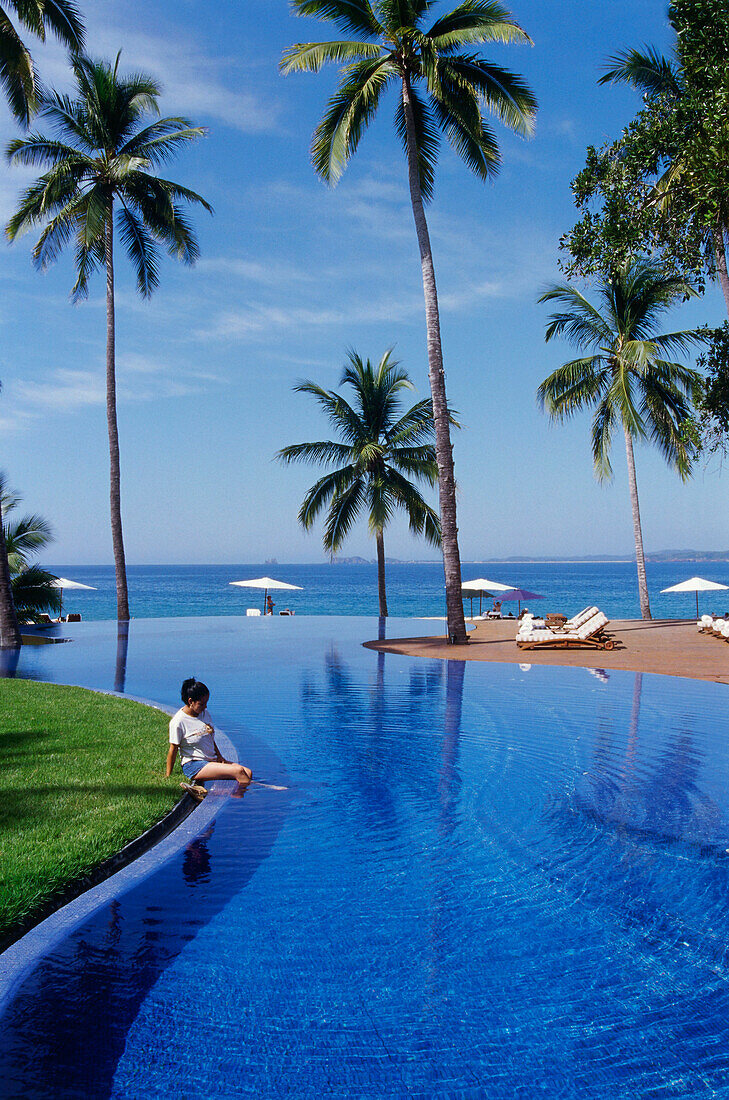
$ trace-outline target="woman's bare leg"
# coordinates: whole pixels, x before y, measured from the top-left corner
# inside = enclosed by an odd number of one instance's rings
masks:
[[[240,788],[244,789],[251,783],[274,790],[284,790],[288,788],[259,781],[253,779],[251,769],[242,765],[230,763],[209,762],[195,775],[195,781],[204,781],[218,779],[233,779],[237,781]]]
[[[241,786],[247,786],[253,777],[250,769],[242,765],[231,763],[208,762],[196,773],[195,781],[203,781],[219,779],[233,779]]]

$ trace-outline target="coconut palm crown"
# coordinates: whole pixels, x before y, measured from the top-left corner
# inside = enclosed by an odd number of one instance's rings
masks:
[[[136,272],[137,289],[148,298],[159,283],[160,248],[187,264],[195,263],[199,251],[196,236],[183,209],[183,204],[198,204],[211,211],[209,204],[195,192],[154,174],[156,168],[173,157],[182,146],[203,136],[204,130],[179,117],[158,118],[159,84],[147,74],[119,75],[119,54],[114,64],[78,56],[71,61],[76,84],[76,98],[55,93],[44,98],[41,116],[56,132],[51,138],[36,132],[12,142],[7,151],[12,163],[45,169],[42,175],[22,193],[18,209],[6,227],[11,240],[33,227],[44,227],[32,253],[37,268],[44,269],[72,244],[77,277],[71,294],[74,300],[87,296],[90,276],[100,267],[105,267],[107,308],[107,421],[109,438],[111,522],[117,584],[117,611],[119,621],[130,618],[121,514],[119,446],[116,407],[114,257],[115,229]]]
[[[32,560],[38,553],[52,542],[54,537],[50,526],[44,518],[37,514],[28,514],[18,518],[9,518],[22,501],[21,497],[8,487],[4,473],[0,470],[0,505],[3,517],[3,537],[6,545],[13,603],[17,616],[24,621],[38,620],[43,613],[59,613],[61,601],[61,592],[54,584],[55,577]]]
[[[484,180],[499,171],[500,155],[495,135],[483,116],[489,113],[518,134],[530,134],[537,103],[521,78],[481,57],[477,51],[483,44],[530,43],[528,35],[496,0],[463,0],[452,11],[433,17],[434,0],[293,0],[292,8],[296,15],[317,17],[337,26],[349,38],[322,42],[296,44],[286,52],[280,66],[284,72],[318,71],[327,63],[342,65],[341,80],[314,134],[311,151],[315,170],[327,183],[336,183],[390,88],[396,93],[395,127],[406,155],[411,202],[420,252],[426,315],[429,371],[434,419],[449,638],[459,644],[467,641],[461,593],[461,573],[457,534],[455,481],[443,363],[435,272],[424,206],[433,196],[437,157],[443,136],[475,174]]]
[[[351,387],[352,403],[336,392],[326,390],[310,380],[297,385],[294,390],[312,395],[328,416],[341,440],[303,443],[283,448],[276,456],[284,463],[302,462],[335,466],[308,490],[297,515],[302,527],[310,530],[323,510],[327,509],[322,544],[329,554],[338,552],[357,519],[366,511],[369,529],[376,539],[378,568],[379,614],[387,617],[385,573],[384,531],[396,508],[406,513],[411,531],[435,546],[440,546],[440,524],[435,510],[424,500],[411,478],[435,485],[438,477],[433,439],[433,421],[430,401],[422,400],[403,413],[400,396],[404,389],[414,389],[408,376],[388,351],[376,367],[352,351],[339,383]]]
[[[585,408],[593,408],[592,451],[595,470],[599,479],[612,477],[610,451],[614,430],[622,428],[625,441],[636,552],[642,618],[651,618],[648,595],[633,447],[633,440],[646,440],[657,446],[667,463],[684,479],[690,475],[695,450],[683,428],[690,415],[692,400],[701,376],[692,369],[663,357],[667,354],[684,353],[704,338],[699,331],[681,331],[663,334],[656,332],[660,316],[680,299],[696,294],[690,285],[677,276],[667,275],[649,261],[639,259],[630,261],[596,284],[599,305],[593,305],[579,290],[567,284],[550,287],[538,301],[560,303],[561,311],[550,316],[546,331],[547,342],[559,335],[589,354],[559,366],[538,388],[539,402],[555,421],[569,418]]]
[[[3,0],[0,4],[0,84],[3,88],[12,113],[21,124],[27,125],[37,106],[38,94],[38,81],[33,61],[29,51],[12,23],[9,12],[14,11],[19,24],[44,42],[49,30],[64,46],[73,51],[81,51],[84,43],[84,28],[76,5],[68,0]]]

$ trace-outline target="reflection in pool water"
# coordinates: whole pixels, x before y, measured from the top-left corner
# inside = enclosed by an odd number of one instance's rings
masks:
[[[607,682],[578,670],[419,661],[365,651],[358,643],[378,633],[375,620],[225,620],[135,622],[122,640],[113,624],[85,624],[73,644],[22,653],[17,673],[107,688],[125,678],[128,693],[173,702],[180,678],[193,672],[212,683],[211,711],[256,771],[291,783],[289,793],[255,789],[225,807],[213,826],[150,879],[120,897],[58,946],[29,977],[3,1016],[0,1040],[5,1095],[27,1097],[373,1096],[606,1097],[722,1095],[727,1077],[727,904],[729,828],[728,748],[715,724],[726,700],[723,686],[614,672]],[[412,623],[391,624],[392,633],[412,633]]]

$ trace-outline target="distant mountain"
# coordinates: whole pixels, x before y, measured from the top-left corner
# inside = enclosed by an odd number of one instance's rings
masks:
[[[634,555],[626,555],[622,557],[615,555],[584,555],[586,556],[549,557],[512,556],[507,558],[486,558],[470,564],[542,563],[603,562],[628,561],[634,560]],[[729,562],[729,551],[665,550],[656,552],[646,552],[646,561],[655,563],[664,562]]]

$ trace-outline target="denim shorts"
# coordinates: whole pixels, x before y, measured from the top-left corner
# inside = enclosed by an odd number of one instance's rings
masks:
[[[193,759],[182,763],[182,770],[186,777],[191,780],[195,778],[202,768],[206,766],[209,761],[197,759]]]

